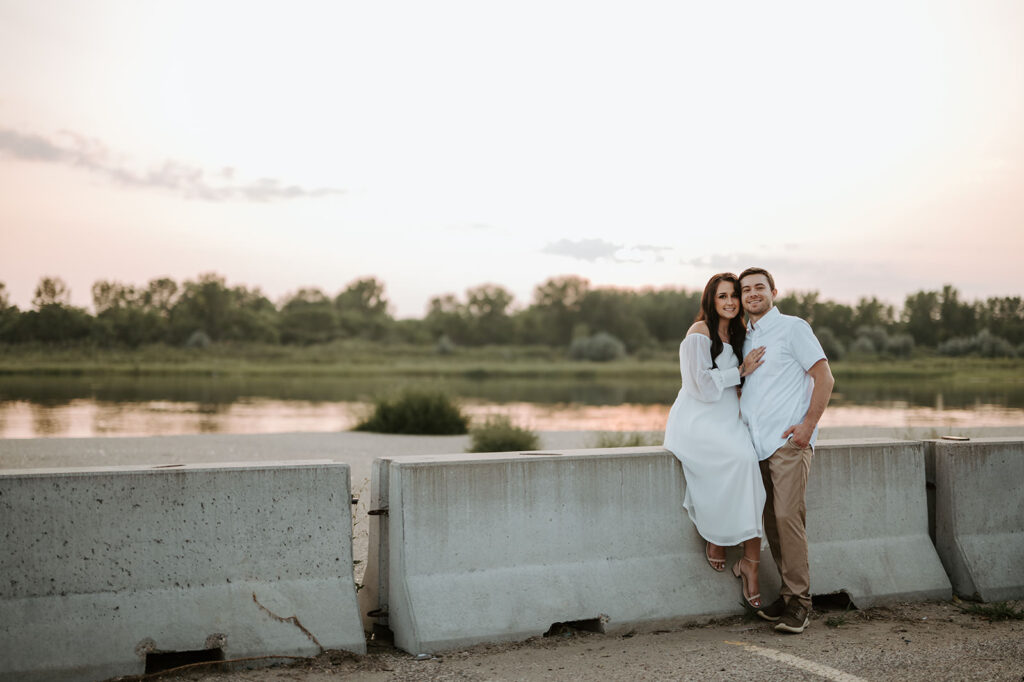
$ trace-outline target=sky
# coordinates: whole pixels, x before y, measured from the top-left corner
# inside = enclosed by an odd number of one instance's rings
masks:
[[[57,275],[70,285],[73,304],[91,307],[90,285],[101,278],[139,285],[165,275],[181,282],[213,270],[233,284],[259,288],[276,303],[301,287],[318,287],[332,296],[358,277],[378,277],[398,317],[421,317],[431,297],[489,283],[504,285],[523,306],[547,277],[576,273],[596,286],[700,288],[713,273],[756,265],[772,270],[781,293],[812,290],[839,302],[872,295],[899,305],[908,293],[953,283],[967,299],[1021,294],[1024,233],[1024,3],[1017,1],[729,2],[558,0],[388,2],[53,0],[0,0],[0,278],[14,304],[28,308],[40,277]]]

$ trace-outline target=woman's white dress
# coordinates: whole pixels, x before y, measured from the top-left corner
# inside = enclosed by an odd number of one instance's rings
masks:
[[[717,368],[712,369],[710,338],[698,333],[687,335],[680,345],[680,363],[682,386],[669,414],[665,434],[664,447],[673,453],[682,463],[686,486],[683,504],[701,536],[716,545],[731,546],[754,537],[763,537],[762,513],[765,502],[765,493],[758,462],[747,427],[741,418],[736,387],[740,384],[739,363],[731,346],[726,343],[716,360]]]

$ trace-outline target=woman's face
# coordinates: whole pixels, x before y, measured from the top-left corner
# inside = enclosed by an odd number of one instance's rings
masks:
[[[735,283],[727,280],[721,280],[718,285],[715,297],[715,306],[719,316],[724,319],[731,319],[737,316],[740,310],[740,300],[736,293]]]

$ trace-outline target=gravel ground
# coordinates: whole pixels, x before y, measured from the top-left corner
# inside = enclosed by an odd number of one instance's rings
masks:
[[[641,633],[604,634],[567,630],[552,637],[536,637],[521,643],[476,646],[420,660],[388,646],[371,642],[369,654],[360,656],[332,650],[317,657],[284,665],[232,672],[184,671],[165,674],[161,679],[201,682],[276,682],[281,681],[320,682],[342,679],[363,682],[406,680],[713,680],[742,679],[777,680],[1024,680],[1024,620],[995,621],[965,612],[959,602],[899,603],[865,610],[815,610],[810,627],[801,635],[780,635],[760,620],[738,617]],[[1011,607],[1024,611],[1024,602],[1010,602]]]

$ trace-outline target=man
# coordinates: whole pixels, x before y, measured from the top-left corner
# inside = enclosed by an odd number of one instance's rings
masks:
[[[774,623],[779,632],[800,633],[808,626],[811,606],[806,521],[805,493],[818,423],[830,398],[834,382],[826,356],[807,322],[799,318],[782,314],[773,306],[777,293],[772,276],[763,268],[747,268],[740,275],[742,305],[749,318],[744,353],[764,345],[763,366],[746,378],[740,401],[741,413],[750,430],[765,486],[764,529],[782,581],[780,595],[775,602],[757,611],[759,616]]]

